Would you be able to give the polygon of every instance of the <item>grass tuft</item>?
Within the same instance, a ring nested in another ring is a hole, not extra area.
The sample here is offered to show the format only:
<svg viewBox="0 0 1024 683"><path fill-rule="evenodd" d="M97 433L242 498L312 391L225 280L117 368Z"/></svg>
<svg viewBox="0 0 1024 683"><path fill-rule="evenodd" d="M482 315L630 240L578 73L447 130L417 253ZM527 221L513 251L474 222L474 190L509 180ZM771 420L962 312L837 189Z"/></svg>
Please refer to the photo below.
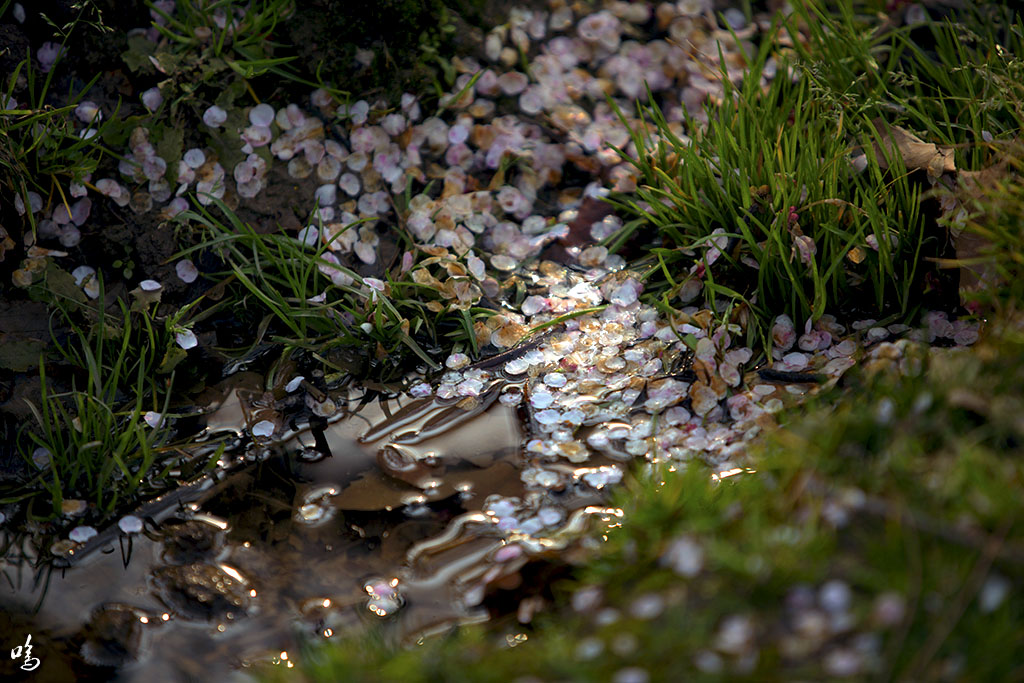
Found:
<svg viewBox="0 0 1024 683"><path fill-rule="evenodd" d="M330 247L358 230L364 221L356 221L331 232L324 228L311 246L283 232L260 234L239 218L221 201L212 202L216 213L200 206L178 217L205 231L200 244L181 251L175 258L202 252L213 252L226 268L213 276L232 281L243 307L276 323L268 340L322 355L337 347L362 349L366 358L378 366L380 379L394 379L408 370L413 359L434 370L441 368L433 354L443 340L477 350L481 323L497 313L495 309L482 303L483 295L463 264L442 248L418 247L399 229L394 236L400 246L408 246L408 257L391 264L375 264L377 279L362 275L341 262Z"/></svg>
<svg viewBox="0 0 1024 683"><path fill-rule="evenodd" d="M619 153L635 170L637 190L614 193L608 200L632 219L604 242L612 251L641 245L650 295L664 304L702 303L723 317L740 305L756 313L752 335L763 337L773 317L782 311L799 321L829 313L909 319L922 305L923 280L932 267L921 259L944 255L948 238L925 203L943 170L916 159L890 126L919 130L928 142L951 146L955 170L982 169L1023 125L1021 87L1011 84L1020 73L1021 35L985 22L1012 19L1004 10L988 9L918 27L897 27L861 17L845 6L835 17L806 2L789 19L779 21L750 58L748 74L736 85L721 68L722 96L705 106L706 124L687 114L681 123L670 123L656 104L638 105L639 123L631 127L631 145ZM770 66L777 74L767 84L762 74Z"/></svg>

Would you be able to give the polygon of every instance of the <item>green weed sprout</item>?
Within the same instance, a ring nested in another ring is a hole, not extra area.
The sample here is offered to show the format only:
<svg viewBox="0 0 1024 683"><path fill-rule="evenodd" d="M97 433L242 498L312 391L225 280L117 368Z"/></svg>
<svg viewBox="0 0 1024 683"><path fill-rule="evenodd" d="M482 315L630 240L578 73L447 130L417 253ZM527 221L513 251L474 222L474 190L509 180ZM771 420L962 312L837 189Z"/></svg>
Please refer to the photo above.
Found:
<svg viewBox="0 0 1024 683"><path fill-rule="evenodd" d="M209 238L175 256L180 257L199 251L213 250L223 259L228 269L222 274L237 281L242 286L242 301L252 300L282 326L283 334L271 336L270 340L290 347L314 350L319 354L337 346L363 347L368 340L379 346L377 355L391 356L404 347L434 370L440 367L413 337L425 335L433 341L437 337L424 302L409 296L407 290L420 290L416 283L391 279L370 283L354 271L325 259L328 244L309 247L298 239L280 233L260 234L239 218L221 201L215 200L211 203L226 220L226 224L204 206L179 214L178 220L195 222L205 228ZM344 282L334 283L320 268L328 268L338 274ZM358 221L346 229L358 229Z"/></svg>
<svg viewBox="0 0 1024 683"><path fill-rule="evenodd" d="M107 122L97 122L80 133L75 130L74 112L80 99L99 80L99 74L75 93L68 93L65 106L55 107L47 104L55 69L61 59L59 55L52 69L42 77L36 70L30 58L21 61L9 77L0 96L0 182L9 193L20 196L25 205L29 205L29 190L37 190L51 201L67 203L62 184L81 181L95 171L104 155L117 156L100 143L117 117L117 109ZM25 82L27 101L17 103L14 89L21 80ZM33 212L26 212L29 222L34 227ZM69 27L61 47L65 45L70 35Z"/></svg>
<svg viewBox="0 0 1024 683"><path fill-rule="evenodd" d="M160 447L168 441L169 431L163 424L148 426L143 418L148 410L165 414L169 403L174 374L158 377L157 366L168 342L147 311L132 311L124 301L118 301L119 316L111 316L103 304L102 286L100 304L88 312L93 316L91 325L83 327L65 304L56 300L53 305L72 333L69 342L62 343L53 335L58 353L75 371L70 391L54 392L47 380L45 358L40 363L41 405L29 404L37 424L25 428L18 441L23 456L38 473L28 485L40 487L49 494L53 514L60 514L63 500L76 497L90 500L101 517L112 515L124 502L151 488L147 483L160 461ZM49 455L49 463L40 468L31 455L40 448Z"/></svg>

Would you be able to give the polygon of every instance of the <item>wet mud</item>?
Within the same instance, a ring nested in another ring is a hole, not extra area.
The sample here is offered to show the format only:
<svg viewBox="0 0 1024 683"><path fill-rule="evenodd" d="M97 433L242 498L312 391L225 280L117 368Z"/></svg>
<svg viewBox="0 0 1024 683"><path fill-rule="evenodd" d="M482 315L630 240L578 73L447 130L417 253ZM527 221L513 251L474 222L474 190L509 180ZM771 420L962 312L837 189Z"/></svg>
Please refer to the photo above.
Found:
<svg viewBox="0 0 1024 683"><path fill-rule="evenodd" d="M408 641L459 624L487 619L484 597L506 585L517 585L517 573L531 560L530 543L513 544L499 527L499 514L488 510L489 495L505 500L526 494L520 475L524 434L519 408L496 400L513 381L494 378L470 410L453 399L366 396L355 390L334 419L296 425L277 440L255 443L243 437L252 421L259 377L240 372L205 418L204 438L232 438L239 448L222 456L223 474L211 474L143 506L134 515L142 520L142 532L129 534L116 524L67 554L60 563L35 574L27 551L22 563L8 561L0 596L7 632L32 632L46 681L104 679L151 681L219 678L254 661L295 650L300 638L330 638L384 621L388 633L398 641ZM601 512L600 495L566 495L564 503L580 513L533 539L534 557L556 544L559 533L579 533L587 516Z"/></svg>

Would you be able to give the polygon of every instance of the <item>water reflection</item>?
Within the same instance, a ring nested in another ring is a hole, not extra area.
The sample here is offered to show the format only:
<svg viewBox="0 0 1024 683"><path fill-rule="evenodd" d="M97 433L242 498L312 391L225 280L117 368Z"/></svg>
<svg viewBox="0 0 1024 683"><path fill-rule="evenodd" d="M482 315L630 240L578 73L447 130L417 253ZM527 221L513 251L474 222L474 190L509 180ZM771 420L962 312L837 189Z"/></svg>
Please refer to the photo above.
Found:
<svg viewBox="0 0 1024 683"><path fill-rule="evenodd" d="M566 517L559 508L517 520L518 511L500 509L527 496L521 476L524 435L517 406L498 400L510 379L487 380L473 401L398 397L333 399L348 409L326 421L315 416L298 423L254 457L246 436L262 397L257 376L241 372L224 387L220 403L207 417L204 438L228 439L239 448L221 455L222 470L138 509L131 518L130 535L115 523L85 544L69 548L66 565L34 582L26 565L1 589L6 633L31 632L43 652L46 681L109 678L117 668L120 681L221 677L244 662L295 650L295 634L329 638L384 619L395 639L414 639L451 625L487 619L483 597L497 586L513 585L532 554L555 548L559 534L579 533L584 507L596 498L566 498L580 513Z"/></svg>

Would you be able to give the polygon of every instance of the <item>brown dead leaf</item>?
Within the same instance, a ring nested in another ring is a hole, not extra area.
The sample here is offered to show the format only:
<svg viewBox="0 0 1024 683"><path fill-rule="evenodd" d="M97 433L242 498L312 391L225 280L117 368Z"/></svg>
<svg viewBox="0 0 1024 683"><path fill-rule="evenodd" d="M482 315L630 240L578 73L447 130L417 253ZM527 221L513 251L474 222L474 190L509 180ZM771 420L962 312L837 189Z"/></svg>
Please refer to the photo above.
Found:
<svg viewBox="0 0 1024 683"><path fill-rule="evenodd" d="M450 255L447 249L444 247L428 245L423 245L418 247L422 251L428 254L432 257L442 258Z"/></svg>
<svg viewBox="0 0 1024 683"><path fill-rule="evenodd" d="M984 195L985 191L992 188L1008 177L1007 160L1004 159L989 167L978 171L960 171L958 175L960 183L960 192L962 197L977 199Z"/></svg>
<svg viewBox="0 0 1024 683"><path fill-rule="evenodd" d="M466 268L461 263L454 261L446 261L443 265L449 276L456 277L464 277L468 274Z"/></svg>
<svg viewBox="0 0 1024 683"><path fill-rule="evenodd" d="M725 380L717 373L714 373L711 377L710 387L719 400L724 399L728 393L729 387Z"/></svg>
<svg viewBox="0 0 1024 683"><path fill-rule="evenodd" d="M956 259L960 264L960 272L959 289L962 298L964 293L993 286L998 279L991 258L990 250L991 244L988 240L980 235L969 230L964 230L951 238L956 252Z"/></svg>
<svg viewBox="0 0 1024 683"><path fill-rule="evenodd" d="M411 276L414 282L418 284L436 288L441 287L441 282L424 268L418 268L420 269L413 270Z"/></svg>
<svg viewBox="0 0 1024 683"><path fill-rule="evenodd" d="M482 321L475 321L473 328L473 333L479 346L486 346L490 340L491 331Z"/></svg>
<svg viewBox="0 0 1024 683"><path fill-rule="evenodd" d="M712 376L716 376L713 368L709 366L701 360L694 358L692 368L697 377L697 381L706 384L710 384Z"/></svg>
<svg viewBox="0 0 1024 683"><path fill-rule="evenodd" d="M908 170L925 170L930 180L934 181L945 172L955 172L956 169L952 147L940 146L926 142L904 128L889 124L879 117L871 123L879 135L879 140L874 144L876 158L880 167L884 169L888 168L888 159L885 151L881 150L880 143L899 154Z"/></svg>
<svg viewBox="0 0 1024 683"><path fill-rule="evenodd" d="M714 322L714 315L710 310L702 309L693 315L691 319L691 323L696 325L705 330L709 330Z"/></svg>
<svg viewBox="0 0 1024 683"><path fill-rule="evenodd" d="M855 264L860 264L866 258L866 254L865 250L859 247L853 247L847 254L848 259Z"/></svg>
<svg viewBox="0 0 1024 683"><path fill-rule="evenodd" d="M961 262L959 289L961 294L997 285L998 277L992 259L992 244L988 239L969 229L950 229L950 237L954 247L957 261ZM976 171L959 171L957 185L953 191L953 202L944 201L944 218L983 198L1010 176L1005 159L989 167Z"/></svg>

